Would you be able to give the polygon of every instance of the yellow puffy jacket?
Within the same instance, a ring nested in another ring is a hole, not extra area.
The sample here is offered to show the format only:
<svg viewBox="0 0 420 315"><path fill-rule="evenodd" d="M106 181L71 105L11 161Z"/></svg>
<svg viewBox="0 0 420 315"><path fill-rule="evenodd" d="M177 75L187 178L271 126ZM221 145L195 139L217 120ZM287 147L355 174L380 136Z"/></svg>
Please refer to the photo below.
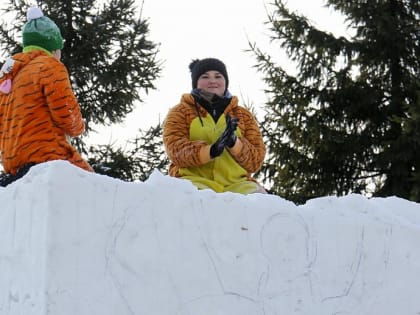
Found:
<svg viewBox="0 0 420 315"><path fill-rule="evenodd" d="M91 167L80 155L73 146L68 143L66 136L78 136L84 131L85 125L81 115L79 105L73 93L66 68L61 62L42 50L34 50L29 52L16 54L11 61L10 69L2 69L0 81L1 86L11 81L11 91L0 91L0 150L3 167L7 173L15 174L19 168L28 163L40 163L52 160L68 160L72 163L88 171L94 171Z"/></svg>
<svg viewBox="0 0 420 315"><path fill-rule="evenodd" d="M180 177L191 180L198 188L210 188L218 192L231 191L242 193L252 193L261 189L251 175L260 169L265 156L266 150L258 125L252 113L243 107L239 106L237 97L233 96L223 115L215 123L211 116L202 106L195 102L194 97L190 94L184 94L179 104L170 109L163 126L163 142L171 164L169 170L171 176ZM203 152L209 152L209 145L213 144L223 132L226 126L225 117L227 113L231 116L240 119L236 133L242 144L240 150L225 150L218 158L210 159L209 154L203 157Z"/></svg>

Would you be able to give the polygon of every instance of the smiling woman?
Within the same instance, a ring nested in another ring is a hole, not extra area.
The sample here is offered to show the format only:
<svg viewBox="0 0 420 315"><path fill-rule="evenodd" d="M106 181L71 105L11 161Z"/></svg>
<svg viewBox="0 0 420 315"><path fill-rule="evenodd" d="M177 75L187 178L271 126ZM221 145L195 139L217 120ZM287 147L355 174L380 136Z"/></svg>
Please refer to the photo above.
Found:
<svg viewBox="0 0 420 315"><path fill-rule="evenodd" d="M244 194L255 193L264 193L265 191L251 175L261 168L265 155L265 146L256 120L248 109L238 105L238 98L231 95L228 89L229 79L225 64L220 60L213 58L207 58L200 60L193 60L189 66L191 72L192 86L192 92L183 95L179 104L170 109L163 126L163 140L170 162L169 175L189 180L199 189L211 189L217 192L223 192L230 191Z"/></svg>
<svg viewBox="0 0 420 315"><path fill-rule="evenodd" d="M199 60L197 59L192 62L189 67L191 72L192 86L193 90L197 88L208 92L213 93L221 97L226 93L229 84L229 80L226 68L224 64L217 59L213 58L205 58L207 59Z"/></svg>

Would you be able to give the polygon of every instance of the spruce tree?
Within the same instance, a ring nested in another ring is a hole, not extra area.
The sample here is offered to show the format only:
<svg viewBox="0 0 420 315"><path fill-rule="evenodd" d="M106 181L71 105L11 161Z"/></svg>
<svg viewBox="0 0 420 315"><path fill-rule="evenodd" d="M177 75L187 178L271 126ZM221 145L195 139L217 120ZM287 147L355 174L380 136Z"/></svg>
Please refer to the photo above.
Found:
<svg viewBox="0 0 420 315"><path fill-rule="evenodd" d="M80 104L83 116L86 120L86 136L94 131L94 125L111 125L123 122L125 118L139 102L143 102L143 97L150 89L154 89L153 81L160 75L160 63L157 59L158 48L156 44L149 40L149 29L148 22L136 6L134 0L109 0L105 2L88 0L45 0L37 2L43 12L57 24L65 41L61 60L67 67L75 94ZM26 12L29 6L27 1L9 1L0 24L2 58L21 51L21 31L26 19ZM119 152L118 159L112 165L114 175L123 174L122 178L130 178L143 175L137 174L130 164L142 158L132 155L133 150L125 151L121 148L108 146L107 152ZM97 172L103 173L100 159L108 160L116 156L104 156L103 147L87 148L83 137L72 140L78 149L85 153Z"/></svg>
<svg viewBox="0 0 420 315"><path fill-rule="evenodd" d="M133 181L137 180L144 181L149 177L154 170L160 170L163 174L167 174L167 170L169 165L169 161L164 151L162 137L162 124L156 126L152 126L149 130L145 131L139 130L140 134L136 136L134 140L128 141L126 148L116 148L112 145L102 145L95 147L90 147L91 155L97 157L88 161L103 174L129 181ZM99 165L96 161L100 161Z"/></svg>
<svg viewBox="0 0 420 315"><path fill-rule="evenodd" d="M394 195L420 202L420 130L419 15L419 1L386 0L370 1L325 1L326 6L340 12L345 17L347 26L353 35L348 38L335 36L330 32L319 30L302 15L289 10L283 1L275 0L273 4L273 13L269 18L272 44L277 43L280 50L284 50L297 67L296 73L290 73L269 55L250 42L250 48L257 61L256 67L263 73L269 99L265 107L266 115L261 125L268 144L268 158L261 172L273 192L300 204L311 198L333 194L361 193L376 196L389 196Z"/></svg>

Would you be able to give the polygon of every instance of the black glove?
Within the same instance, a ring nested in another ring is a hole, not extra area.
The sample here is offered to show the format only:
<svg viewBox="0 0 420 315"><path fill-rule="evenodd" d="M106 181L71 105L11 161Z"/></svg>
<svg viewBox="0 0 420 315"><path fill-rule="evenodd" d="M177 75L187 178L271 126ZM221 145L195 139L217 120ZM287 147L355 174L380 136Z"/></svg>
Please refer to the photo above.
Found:
<svg viewBox="0 0 420 315"><path fill-rule="evenodd" d="M210 154L211 158L214 158L222 154L223 150L224 150L225 146L232 148L234 145L236 141L237 137L235 133L239 120L240 119L235 118L231 118L230 115L226 114L226 127L223 133L214 144L213 143L210 149Z"/></svg>
<svg viewBox="0 0 420 315"><path fill-rule="evenodd" d="M226 143L226 138L223 137L223 134L222 134L215 143L211 145L210 150L210 155L212 159L216 157L221 155L225 147Z"/></svg>
<svg viewBox="0 0 420 315"><path fill-rule="evenodd" d="M225 137L226 139L225 143L228 148L232 148L235 145L237 137L235 133L236 130L238 125L239 119L237 118L233 118L228 114L226 114L226 128L223 134L222 133L222 137Z"/></svg>

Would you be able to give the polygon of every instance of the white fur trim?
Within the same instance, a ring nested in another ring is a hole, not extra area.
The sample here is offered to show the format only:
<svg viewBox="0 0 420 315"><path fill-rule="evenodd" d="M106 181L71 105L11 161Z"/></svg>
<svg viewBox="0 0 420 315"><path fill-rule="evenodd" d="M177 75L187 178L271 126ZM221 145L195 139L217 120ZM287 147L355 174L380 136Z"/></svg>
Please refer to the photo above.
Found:
<svg viewBox="0 0 420 315"><path fill-rule="evenodd" d="M28 21L36 19L41 17L44 16L42 10L40 8L36 7L32 7L28 9L27 14L27 19Z"/></svg>
<svg viewBox="0 0 420 315"><path fill-rule="evenodd" d="M5 74L10 73L12 70L15 62L13 58L9 57L3 65L0 71L0 77L1 79L4 75Z"/></svg>

